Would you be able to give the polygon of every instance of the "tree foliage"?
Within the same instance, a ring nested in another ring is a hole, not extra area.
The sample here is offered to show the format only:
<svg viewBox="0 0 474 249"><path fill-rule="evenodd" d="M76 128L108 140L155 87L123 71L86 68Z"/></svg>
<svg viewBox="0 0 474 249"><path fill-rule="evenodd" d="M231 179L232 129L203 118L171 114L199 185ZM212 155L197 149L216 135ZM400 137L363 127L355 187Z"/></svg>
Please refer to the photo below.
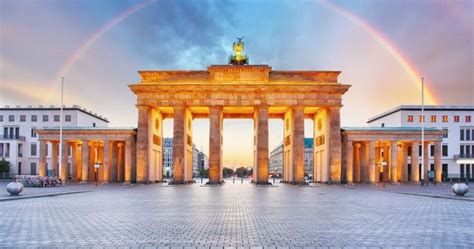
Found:
<svg viewBox="0 0 474 249"><path fill-rule="evenodd" d="M230 168L224 167L223 170L223 176L225 177L229 177L234 175L234 170Z"/></svg>
<svg viewBox="0 0 474 249"><path fill-rule="evenodd" d="M10 172L11 163L8 161L7 161L3 158L0 162L0 171L1 173L5 172L6 173Z"/></svg>

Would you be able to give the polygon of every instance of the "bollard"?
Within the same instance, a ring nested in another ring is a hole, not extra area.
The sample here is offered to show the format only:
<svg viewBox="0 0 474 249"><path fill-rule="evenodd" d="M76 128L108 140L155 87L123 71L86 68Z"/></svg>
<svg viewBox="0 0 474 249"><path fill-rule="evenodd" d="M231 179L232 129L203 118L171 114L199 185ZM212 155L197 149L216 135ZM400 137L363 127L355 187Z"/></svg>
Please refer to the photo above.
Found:
<svg viewBox="0 0 474 249"><path fill-rule="evenodd" d="M243 178L241 178L241 184L243 184Z"/></svg>
<svg viewBox="0 0 474 249"><path fill-rule="evenodd" d="M203 182L203 177L201 177L201 185Z"/></svg>
<svg viewBox="0 0 474 249"><path fill-rule="evenodd" d="M233 179L233 184L235 184L235 176Z"/></svg>

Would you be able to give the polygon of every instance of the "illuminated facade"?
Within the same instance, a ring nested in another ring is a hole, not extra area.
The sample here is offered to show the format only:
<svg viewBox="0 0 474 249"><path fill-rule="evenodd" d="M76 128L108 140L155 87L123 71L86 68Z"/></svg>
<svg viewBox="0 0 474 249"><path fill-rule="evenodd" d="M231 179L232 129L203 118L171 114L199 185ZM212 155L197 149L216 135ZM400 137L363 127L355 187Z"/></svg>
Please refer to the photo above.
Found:
<svg viewBox="0 0 474 249"><path fill-rule="evenodd" d="M351 86L337 82L339 71L275 71L267 65L213 65L202 71L139 71L141 81L128 87L137 95L138 120L137 143L137 182L159 182L162 168L161 161L153 159L162 154L162 119L174 118L173 169L173 182L178 183L192 182L192 120L198 118L206 118L210 120L209 178L210 183L222 183L222 131L224 118L248 118L254 120L254 178L257 183L267 184L269 174L268 119L282 119L284 123L284 158L283 181L298 184L304 183L304 119L311 119L316 123L315 128L315 167L326 172L318 180L322 182L341 182L341 152L340 119L341 97Z"/></svg>

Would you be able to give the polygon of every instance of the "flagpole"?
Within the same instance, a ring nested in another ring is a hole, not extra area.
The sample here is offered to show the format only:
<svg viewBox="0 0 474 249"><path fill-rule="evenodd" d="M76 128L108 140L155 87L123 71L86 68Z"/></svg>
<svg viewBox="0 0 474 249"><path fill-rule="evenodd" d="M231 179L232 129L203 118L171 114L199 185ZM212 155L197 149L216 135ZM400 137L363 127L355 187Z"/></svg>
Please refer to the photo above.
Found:
<svg viewBox="0 0 474 249"><path fill-rule="evenodd" d="M424 79L422 76L421 81L421 103L422 101L421 109L421 113L422 117L421 122L421 142L422 146L421 151L422 156L421 154L422 163L421 161L423 172L423 181L426 183L428 183L427 174L426 175L427 170L425 169L426 165L424 165L425 160L424 159L424 148L425 150L424 141L424 127L425 123L424 110Z"/></svg>
<svg viewBox="0 0 474 249"><path fill-rule="evenodd" d="M62 166L63 168L62 162L63 164L62 155L63 149L62 145L63 141L63 99L64 81L64 77L62 77L61 80L61 95L60 114L60 122L59 147L60 147L59 152L59 178L60 178L63 185L65 185L65 183L66 179L62 179L63 176L62 171Z"/></svg>

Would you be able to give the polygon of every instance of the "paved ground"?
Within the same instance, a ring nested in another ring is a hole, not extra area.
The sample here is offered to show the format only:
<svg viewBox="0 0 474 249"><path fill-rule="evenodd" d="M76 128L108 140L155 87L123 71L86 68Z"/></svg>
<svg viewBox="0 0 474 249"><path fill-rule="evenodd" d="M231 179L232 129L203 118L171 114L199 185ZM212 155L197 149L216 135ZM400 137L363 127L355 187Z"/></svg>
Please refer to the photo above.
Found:
<svg viewBox="0 0 474 249"><path fill-rule="evenodd" d="M320 185L302 187L278 184L274 187L258 187L248 183L241 184L229 182L220 187L206 187L199 184L180 186L156 185L125 187L119 184L110 184L88 193L0 202L0 247L55 247L78 246L89 247L97 245L105 246L168 247L311 247L317 246L350 247L447 247L474 247L474 202L400 194L390 191L374 191L375 188L361 186L354 188Z"/></svg>

